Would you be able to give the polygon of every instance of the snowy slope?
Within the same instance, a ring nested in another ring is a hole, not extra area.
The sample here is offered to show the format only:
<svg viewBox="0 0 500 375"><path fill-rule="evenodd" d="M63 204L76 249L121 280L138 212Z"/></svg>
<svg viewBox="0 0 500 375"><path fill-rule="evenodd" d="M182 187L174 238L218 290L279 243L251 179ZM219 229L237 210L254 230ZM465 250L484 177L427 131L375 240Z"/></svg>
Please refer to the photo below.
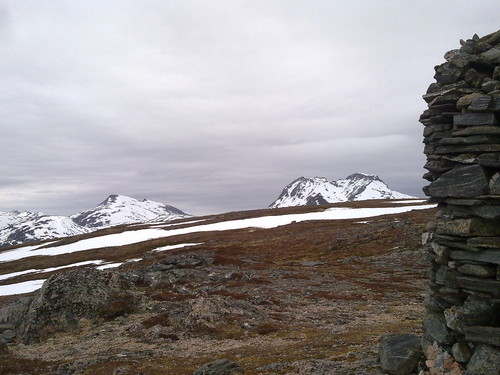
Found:
<svg viewBox="0 0 500 375"><path fill-rule="evenodd" d="M0 231L3 229L8 227L12 225L17 225L24 222L35 219L44 215L40 212L35 213L26 211L17 211L1 212L0 210Z"/></svg>
<svg viewBox="0 0 500 375"><path fill-rule="evenodd" d="M50 216L39 213L15 211L7 212L0 212L0 248L30 242L70 236L86 233L107 227L124 224L141 223L156 221L166 221L191 216L174 207L145 199L141 201L129 197L118 195L110 195L104 202L93 208L68 217L62 216Z"/></svg>
<svg viewBox="0 0 500 375"><path fill-rule="evenodd" d="M378 176L360 173L355 173L344 179L329 182L326 178L318 177L313 178L301 177L295 180L285 187L279 196L269 207L272 208L296 206L309 205L317 205L329 203L364 200L375 199L399 199L414 198L408 195L391 190Z"/></svg>
<svg viewBox="0 0 500 375"><path fill-rule="evenodd" d="M90 228L100 228L126 224L156 221L165 221L191 216L176 208L162 203L145 199L140 201L133 198L121 195L110 195L107 199L97 206L91 209L80 212L70 217L77 224Z"/></svg>
<svg viewBox="0 0 500 375"><path fill-rule="evenodd" d="M0 239L2 246L6 246L35 241L71 236L90 232L90 230L77 224L67 217L63 216L39 216L32 219L21 222L10 226L2 230L2 235Z"/></svg>

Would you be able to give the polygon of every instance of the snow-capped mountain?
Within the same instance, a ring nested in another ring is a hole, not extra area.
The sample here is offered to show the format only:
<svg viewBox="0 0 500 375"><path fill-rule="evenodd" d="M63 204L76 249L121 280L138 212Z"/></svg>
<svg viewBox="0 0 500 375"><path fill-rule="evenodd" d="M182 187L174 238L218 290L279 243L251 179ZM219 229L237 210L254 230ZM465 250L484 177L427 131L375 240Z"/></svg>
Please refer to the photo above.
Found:
<svg viewBox="0 0 500 375"><path fill-rule="evenodd" d="M72 221L70 218L63 216L51 216L46 215L35 217L34 219L25 221L19 224L9 226L7 229L0 232L3 234L1 242L2 246L8 246L23 243L50 239L76 235L90 232L91 230L81 226Z"/></svg>
<svg viewBox="0 0 500 375"><path fill-rule="evenodd" d="M12 246L23 243L71 236L86 233L107 227L124 224L141 223L156 221L167 221L191 216L175 207L145 199L141 201L121 195L110 195L107 199L97 206L68 217L64 216L49 216L40 212L36 213L23 211L0 212L0 247Z"/></svg>
<svg viewBox="0 0 500 375"><path fill-rule="evenodd" d="M3 212L0 211L0 231L3 229L8 227L12 225L18 225L24 222L28 221L33 220L39 217L44 216L44 214L40 212L19 211L15 211Z"/></svg>
<svg viewBox="0 0 500 375"><path fill-rule="evenodd" d="M156 221L165 221L191 216L172 206L146 199L140 201L136 199L120 195L110 195L107 199L94 208L80 212L69 217L77 224L90 228L100 228L125 224Z"/></svg>
<svg viewBox="0 0 500 375"><path fill-rule="evenodd" d="M269 207L272 208L296 206L309 205L316 205L339 202L375 199L397 199L414 198L414 197L391 190L378 176L361 173L354 173L346 178L334 181L329 181L325 178L321 177L310 178L306 177L301 177L295 180L286 186L278 197Z"/></svg>

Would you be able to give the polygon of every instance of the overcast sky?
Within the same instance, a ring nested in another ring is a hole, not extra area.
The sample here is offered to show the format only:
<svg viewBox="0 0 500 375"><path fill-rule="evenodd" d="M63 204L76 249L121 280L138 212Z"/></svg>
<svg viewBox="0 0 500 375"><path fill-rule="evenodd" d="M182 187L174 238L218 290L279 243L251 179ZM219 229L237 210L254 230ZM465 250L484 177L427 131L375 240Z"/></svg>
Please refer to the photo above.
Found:
<svg viewBox="0 0 500 375"><path fill-rule="evenodd" d="M347 1L325 0L157 0L70 0L0 0L0 212L17 209L67 215L95 206L112 193L160 201L195 215L267 207L288 183L301 176L322 176L334 181L355 172L378 174L392 189L422 197L424 165L422 128L417 119L426 106L421 96L433 80L434 66L444 62L444 52L459 47L459 40L488 34L498 29L499 0L477 2L456 0L367 0Z"/></svg>

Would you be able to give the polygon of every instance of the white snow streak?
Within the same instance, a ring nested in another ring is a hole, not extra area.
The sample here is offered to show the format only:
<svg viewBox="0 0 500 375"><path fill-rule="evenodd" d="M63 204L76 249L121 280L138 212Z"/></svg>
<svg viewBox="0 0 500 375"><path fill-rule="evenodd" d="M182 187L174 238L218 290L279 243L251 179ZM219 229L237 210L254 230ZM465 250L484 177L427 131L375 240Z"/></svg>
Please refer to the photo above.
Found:
<svg viewBox="0 0 500 375"><path fill-rule="evenodd" d="M383 215L396 214L410 211L434 208L435 204L425 205L398 207L370 208L332 208L319 212L270 216L228 221L176 229L145 229L101 236L82 240L71 244L41 249L31 246L10 251L0 254L0 262L6 262L39 255L59 255L74 252L107 247L122 246L158 238L170 237L189 233L233 230L254 227L267 229L285 225L295 222L318 220L335 220L365 218Z"/></svg>

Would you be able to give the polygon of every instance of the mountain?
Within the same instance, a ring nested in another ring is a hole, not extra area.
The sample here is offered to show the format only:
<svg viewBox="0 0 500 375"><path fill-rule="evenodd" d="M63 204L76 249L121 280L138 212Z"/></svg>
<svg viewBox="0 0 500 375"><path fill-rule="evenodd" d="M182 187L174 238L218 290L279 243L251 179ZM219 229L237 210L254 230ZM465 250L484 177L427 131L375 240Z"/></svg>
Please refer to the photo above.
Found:
<svg viewBox="0 0 500 375"><path fill-rule="evenodd" d="M140 201L136 199L120 195L110 195L107 199L94 208L80 212L69 217L77 224L90 228L100 228L126 224L156 221L165 221L191 216L172 206L146 199Z"/></svg>
<svg viewBox="0 0 500 375"><path fill-rule="evenodd" d="M9 246L24 243L71 236L90 232L91 230L85 227L80 226L67 217L63 216L54 216L42 215L33 218L0 230L1 235L0 236L1 246Z"/></svg>
<svg viewBox="0 0 500 375"><path fill-rule="evenodd" d="M40 212L35 213L26 211L17 211L1 212L0 210L0 247L5 246L9 246L17 243L9 239L9 237L18 227L22 225L30 222L45 215Z"/></svg>
<svg viewBox="0 0 500 375"><path fill-rule="evenodd" d="M0 248L30 242L71 236L86 233L108 227L125 224L142 223L157 221L167 221L191 216L175 207L145 199L141 201L121 195L110 195L107 199L94 208L80 212L69 217L63 216L49 216L40 212L36 213L23 211L0 212Z"/></svg>
<svg viewBox="0 0 500 375"><path fill-rule="evenodd" d="M272 208L309 205L317 205L330 203L376 199L397 199L414 198L414 197L391 190L378 176L361 173L354 173L346 178L334 181L329 181L323 177L307 178L309 177L301 177L295 180L286 186L278 197L269 207Z"/></svg>

